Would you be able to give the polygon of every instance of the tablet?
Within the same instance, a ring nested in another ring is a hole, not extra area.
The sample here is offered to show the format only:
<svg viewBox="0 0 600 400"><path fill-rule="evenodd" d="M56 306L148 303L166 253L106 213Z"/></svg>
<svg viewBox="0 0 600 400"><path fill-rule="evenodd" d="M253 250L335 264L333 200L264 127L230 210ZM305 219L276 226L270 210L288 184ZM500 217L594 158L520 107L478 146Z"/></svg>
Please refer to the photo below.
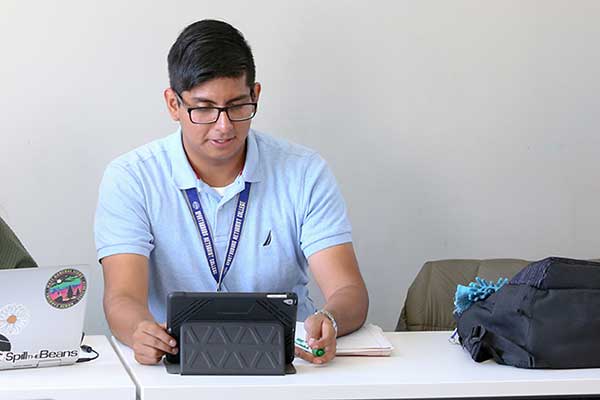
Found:
<svg viewBox="0 0 600 400"><path fill-rule="evenodd" d="M283 326L284 332L286 364L291 364L294 358L294 343L298 301L296 293L263 293L255 292L251 293L213 292L171 292L167 299L167 332L180 343L180 328L185 322L204 321L226 321L279 322ZM179 353L175 355L167 354L166 358L169 363L179 363Z"/></svg>

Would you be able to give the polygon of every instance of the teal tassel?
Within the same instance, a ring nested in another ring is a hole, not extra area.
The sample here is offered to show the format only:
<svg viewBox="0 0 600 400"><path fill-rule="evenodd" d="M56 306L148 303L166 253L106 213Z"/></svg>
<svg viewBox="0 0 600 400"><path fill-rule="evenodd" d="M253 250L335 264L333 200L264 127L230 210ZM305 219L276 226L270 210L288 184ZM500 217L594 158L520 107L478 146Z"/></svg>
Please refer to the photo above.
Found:
<svg viewBox="0 0 600 400"><path fill-rule="evenodd" d="M454 302L455 307L454 312L455 315L459 316L475 302L483 300L490 296L493 293L497 291L508 282L508 278L499 278L496 283L477 277L476 278L476 282L472 282L467 286L461 285L457 285Z"/></svg>

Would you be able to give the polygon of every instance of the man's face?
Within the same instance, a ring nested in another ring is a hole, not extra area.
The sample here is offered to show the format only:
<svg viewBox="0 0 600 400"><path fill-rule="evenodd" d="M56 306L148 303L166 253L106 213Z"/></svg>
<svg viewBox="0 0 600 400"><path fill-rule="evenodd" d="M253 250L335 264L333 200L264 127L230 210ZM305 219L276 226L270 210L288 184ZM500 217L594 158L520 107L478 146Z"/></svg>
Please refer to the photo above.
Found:
<svg viewBox="0 0 600 400"><path fill-rule="evenodd" d="M215 78L179 94L183 103L178 103L177 94L171 89L165 90L165 98L171 115L173 119L180 122L182 130L184 147L188 155L193 161L208 162L212 164L226 164L230 162L237 162L243 155L245 148L245 143L252 120L232 122L225 112L221 112L217 121L209 124L196 124L191 121L188 109L198 107L224 107L253 102L257 102L260 92L260 84L256 83L252 91L247 85L245 75L238 78Z"/></svg>

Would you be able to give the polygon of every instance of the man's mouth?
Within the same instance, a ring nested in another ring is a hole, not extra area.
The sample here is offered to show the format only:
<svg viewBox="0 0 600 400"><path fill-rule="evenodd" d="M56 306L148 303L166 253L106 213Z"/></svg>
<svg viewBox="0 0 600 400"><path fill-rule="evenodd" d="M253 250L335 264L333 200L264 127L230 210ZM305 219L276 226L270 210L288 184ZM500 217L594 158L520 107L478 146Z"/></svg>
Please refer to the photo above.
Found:
<svg viewBox="0 0 600 400"><path fill-rule="evenodd" d="M228 138L224 139L211 139L211 141L220 144L224 144L229 142L233 140L235 138Z"/></svg>
<svg viewBox="0 0 600 400"><path fill-rule="evenodd" d="M218 139L211 139L209 140L212 145L218 148L223 148L227 147L232 143L235 138L236 137L230 137L232 138Z"/></svg>

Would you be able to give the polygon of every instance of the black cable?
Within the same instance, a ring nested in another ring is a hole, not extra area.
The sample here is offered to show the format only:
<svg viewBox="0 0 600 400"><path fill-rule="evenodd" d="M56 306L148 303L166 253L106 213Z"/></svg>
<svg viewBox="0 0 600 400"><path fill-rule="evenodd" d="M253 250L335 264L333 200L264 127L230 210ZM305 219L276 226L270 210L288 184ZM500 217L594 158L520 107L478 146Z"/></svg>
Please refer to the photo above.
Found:
<svg viewBox="0 0 600 400"><path fill-rule="evenodd" d="M99 353L92 348L91 346L87 345L82 345L80 346L83 351L87 353L94 353L95 355L94 357L90 358L81 358L76 361L76 363L79 363L91 361L96 359L99 357Z"/></svg>

